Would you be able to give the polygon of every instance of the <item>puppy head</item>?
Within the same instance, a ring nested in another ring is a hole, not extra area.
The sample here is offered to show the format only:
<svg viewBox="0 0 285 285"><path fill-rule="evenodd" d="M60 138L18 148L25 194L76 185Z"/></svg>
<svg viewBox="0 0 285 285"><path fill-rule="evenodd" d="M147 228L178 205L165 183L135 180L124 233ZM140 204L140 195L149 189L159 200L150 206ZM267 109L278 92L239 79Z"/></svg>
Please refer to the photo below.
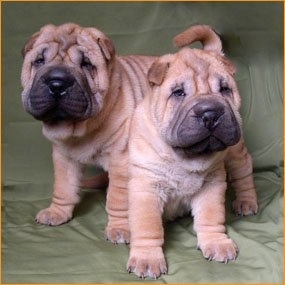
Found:
<svg viewBox="0 0 285 285"><path fill-rule="evenodd" d="M162 56L153 64L148 73L148 78L153 91L149 99L152 118L165 142L169 144L175 150L180 153L193 154L207 154L224 150L229 146L236 144L239 140L241 135L241 120L238 112L240 105L240 97L233 76L235 69L231 62L225 58L222 52L219 38L211 29L203 27L203 29L194 29L195 33L190 33L191 42L197 40L201 40L205 45L206 49L201 50L197 49L183 48L176 54ZM184 40L185 34L182 39L176 41L180 43L188 42ZM197 34L196 31L203 31L204 34ZM185 35L189 36L189 29Z"/></svg>
<svg viewBox="0 0 285 285"><path fill-rule="evenodd" d="M103 106L104 98L109 86L109 71L111 67L115 52L112 42L101 32L94 28L84 28L72 23L67 23L59 26L49 25L44 26L27 41L22 51L24 58L22 69L21 79L23 88L22 97L24 108L37 119L44 121L46 123L55 123L63 121L77 121L84 120L99 113Z"/></svg>

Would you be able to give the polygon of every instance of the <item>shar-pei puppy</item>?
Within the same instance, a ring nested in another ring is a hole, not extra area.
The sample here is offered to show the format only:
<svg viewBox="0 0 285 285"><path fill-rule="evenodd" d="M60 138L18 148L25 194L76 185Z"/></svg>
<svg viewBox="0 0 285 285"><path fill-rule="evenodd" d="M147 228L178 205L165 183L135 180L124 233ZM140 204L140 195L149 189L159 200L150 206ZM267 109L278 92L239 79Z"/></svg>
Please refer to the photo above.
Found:
<svg viewBox="0 0 285 285"><path fill-rule="evenodd" d="M67 222L72 218L74 207L79 201L79 189L82 179L84 166L89 164L103 167L109 174L109 185L107 195L108 224L106 228L106 237L114 243L129 242L127 191L127 175L128 151L127 147L130 119L135 107L149 88L147 80L147 71L155 58L143 56L116 56L114 46L110 39L100 31L94 28L84 28L72 23L68 23L59 26L47 25L42 28L30 38L23 49L24 60L22 68L21 80L23 88L22 99L25 110L35 118L43 122L43 133L53 144L53 157L55 181L52 201L49 207L40 211L35 218L38 223L49 225L59 225Z"/></svg>
<svg viewBox="0 0 285 285"><path fill-rule="evenodd" d="M232 63L224 56L220 39L209 26L195 26L178 35L174 40L177 47L182 47L196 41L202 41L203 49L182 48L178 53L163 56L154 62L148 73L148 77L152 89L136 109L132 121L129 145L130 154L129 209L129 218L131 237L131 249L127 269L139 276L156 278L168 270L162 248L164 241L163 220L170 220L176 217L191 213L194 218L194 228L197 233L198 247L206 259L226 262L236 259L238 251L237 244L226 235L225 216L226 169L228 170L229 178L237 196L232 206L236 213L242 215L251 215L257 212L257 199L252 174L252 161L245 145L241 130L240 97L233 76L235 69Z"/></svg>

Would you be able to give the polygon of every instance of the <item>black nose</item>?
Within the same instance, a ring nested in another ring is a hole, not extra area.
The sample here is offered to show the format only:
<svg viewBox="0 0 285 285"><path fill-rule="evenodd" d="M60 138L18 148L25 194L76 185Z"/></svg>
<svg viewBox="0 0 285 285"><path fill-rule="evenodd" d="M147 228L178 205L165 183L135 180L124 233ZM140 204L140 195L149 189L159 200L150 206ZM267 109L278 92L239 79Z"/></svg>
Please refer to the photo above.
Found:
<svg viewBox="0 0 285 285"><path fill-rule="evenodd" d="M72 86L74 83L74 77L63 67L59 67L55 68L50 69L50 71L45 74L45 82L49 89L49 93L53 96L56 97L60 97L66 95L67 93L68 88Z"/></svg>
<svg viewBox="0 0 285 285"><path fill-rule="evenodd" d="M60 96L62 96L66 94L67 87L68 87L64 80L55 79L57 80L51 80L48 85L50 92L51 95Z"/></svg>
<svg viewBox="0 0 285 285"><path fill-rule="evenodd" d="M193 110L198 119L207 129L212 130L213 130L219 125L221 116L224 114L224 107L221 103L213 101L214 102L203 102L199 103L193 107Z"/></svg>
<svg viewBox="0 0 285 285"><path fill-rule="evenodd" d="M216 128L219 123L219 119L221 115L221 113L214 111L205 111L201 117L205 127L210 130Z"/></svg>

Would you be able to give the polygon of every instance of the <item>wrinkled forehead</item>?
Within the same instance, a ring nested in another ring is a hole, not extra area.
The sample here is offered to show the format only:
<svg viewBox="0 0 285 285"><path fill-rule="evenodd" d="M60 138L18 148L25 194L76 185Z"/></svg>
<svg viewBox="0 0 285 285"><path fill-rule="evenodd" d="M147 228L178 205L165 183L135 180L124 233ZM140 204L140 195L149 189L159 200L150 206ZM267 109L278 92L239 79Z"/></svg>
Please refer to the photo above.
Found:
<svg viewBox="0 0 285 285"><path fill-rule="evenodd" d="M213 53L214 52L203 51L205 50L193 49L185 48L177 53L177 57L173 65L179 66L183 66L188 69L192 70L194 76L195 75L206 76L218 74L228 74L228 71L225 66L220 59L220 56Z"/></svg>
<svg viewBox="0 0 285 285"><path fill-rule="evenodd" d="M57 43L62 51L66 51L70 47L75 44L83 43L88 43L92 44L96 39L100 38L104 38L106 37L103 33L98 30L94 28L83 28L75 24L64 24L60 26L47 25L42 28L39 34L39 36L35 42L35 46L38 44L43 44L53 42Z"/></svg>
<svg viewBox="0 0 285 285"><path fill-rule="evenodd" d="M75 31L79 29L77 26L65 26L67 25L57 27L53 25L47 25L40 29L39 35L35 42L35 46L39 43L59 42L64 42L68 41L72 42L76 41L73 35Z"/></svg>

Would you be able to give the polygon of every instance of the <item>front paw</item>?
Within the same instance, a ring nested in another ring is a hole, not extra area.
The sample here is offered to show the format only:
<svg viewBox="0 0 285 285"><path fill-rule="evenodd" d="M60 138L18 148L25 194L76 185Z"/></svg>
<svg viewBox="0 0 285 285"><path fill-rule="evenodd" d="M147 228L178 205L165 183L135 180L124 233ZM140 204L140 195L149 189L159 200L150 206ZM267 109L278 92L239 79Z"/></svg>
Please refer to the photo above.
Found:
<svg viewBox="0 0 285 285"><path fill-rule="evenodd" d="M130 257L127 264L127 269L129 273L133 272L139 277L143 279L146 277L157 279L161 274L167 274L167 266L162 249L161 247L146 248L142 247L135 247L131 249Z"/></svg>
<svg viewBox="0 0 285 285"><path fill-rule="evenodd" d="M208 260L214 260L220 262L226 263L231 260L235 260L237 258L238 252L238 248L234 241L226 236L227 235L222 235L226 237L217 238L219 237L213 238L208 238L210 239L204 238L203 241L198 242L198 247L202 252L204 257Z"/></svg>
<svg viewBox="0 0 285 285"><path fill-rule="evenodd" d="M130 233L128 227L126 227L114 228L110 226L107 226L105 232L105 238L115 244L128 244L130 241Z"/></svg>
<svg viewBox="0 0 285 285"><path fill-rule="evenodd" d="M256 200L241 200L238 199L234 200L232 205L234 213L237 215L242 216L254 215L257 213L258 209L258 205Z"/></svg>
<svg viewBox="0 0 285 285"><path fill-rule="evenodd" d="M67 222L72 218L72 214L67 214L66 212L62 211L59 210L55 208L50 207L40 211L36 216L35 220L37 223L51 226L55 226L63 224Z"/></svg>

